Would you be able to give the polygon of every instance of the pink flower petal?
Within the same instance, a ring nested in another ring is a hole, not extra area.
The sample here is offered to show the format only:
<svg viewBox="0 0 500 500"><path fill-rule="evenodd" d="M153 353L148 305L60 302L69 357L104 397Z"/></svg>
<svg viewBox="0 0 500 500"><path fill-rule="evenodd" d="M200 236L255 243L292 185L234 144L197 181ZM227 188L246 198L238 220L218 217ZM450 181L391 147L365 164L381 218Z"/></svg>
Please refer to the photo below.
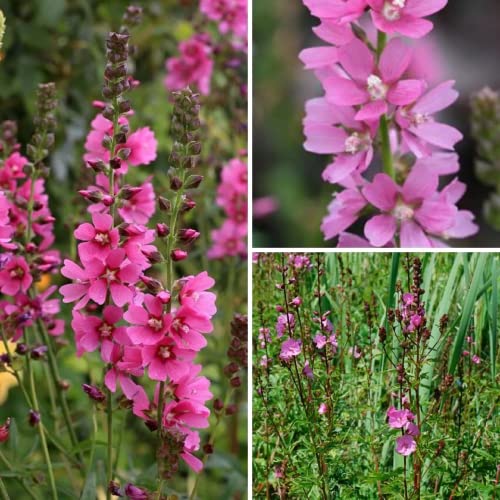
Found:
<svg viewBox="0 0 500 500"><path fill-rule="evenodd" d="M427 248L432 246L429 240L426 236L424 232L418 224L411 220L406 220L402 222L401 227L400 236L401 248Z"/></svg>
<svg viewBox="0 0 500 500"><path fill-rule="evenodd" d="M454 81L446 81L432 89L423 95L413 107L412 111L416 113L431 114L435 113L444 109L451 105L458 98L459 94L453 87L455 83Z"/></svg>
<svg viewBox="0 0 500 500"><path fill-rule="evenodd" d="M417 168L413 168L404 183L402 190L402 195L406 204L412 204L421 200L429 197L435 193L438 187L439 180L437 175L427 168L422 166Z"/></svg>
<svg viewBox="0 0 500 500"><path fill-rule="evenodd" d="M320 154L333 154L345 151L345 143L347 136L346 132L341 128L330 125L314 124L315 125L309 124L304 126L304 132L306 136L306 140L303 147L308 151Z"/></svg>
<svg viewBox="0 0 500 500"><path fill-rule="evenodd" d="M359 105L368 101L369 97L367 91L360 88L354 81L339 77L330 77L324 82L325 84L326 97L329 102L341 106Z"/></svg>
<svg viewBox="0 0 500 500"><path fill-rule="evenodd" d="M389 102L395 105L402 106L415 102L421 95L424 89L424 83L420 80L401 80L391 87L388 93L387 98Z"/></svg>
<svg viewBox="0 0 500 500"><path fill-rule="evenodd" d="M370 244L376 247L382 247L393 239L396 229L396 219L391 215L378 215L373 217L365 224L364 233Z"/></svg>
<svg viewBox="0 0 500 500"><path fill-rule="evenodd" d="M407 14L417 17L423 17L428 16L437 12L444 8L447 4L448 0L407 0L405 10Z"/></svg>
<svg viewBox="0 0 500 500"><path fill-rule="evenodd" d="M337 156L333 163L329 164L323 172L322 177L326 182L337 183L358 168L360 164L360 154L355 155L349 154L342 154Z"/></svg>
<svg viewBox="0 0 500 500"><path fill-rule="evenodd" d="M385 83L393 83L399 79L407 69L410 63L412 55L412 49L399 38L394 38L388 43L381 56L379 67L382 78Z"/></svg>
<svg viewBox="0 0 500 500"><path fill-rule="evenodd" d="M412 128L412 132L419 137L432 144L447 149L453 149L456 143L462 140L463 136L458 130L448 125L434 122L421 124L417 127Z"/></svg>
<svg viewBox="0 0 500 500"><path fill-rule="evenodd" d="M102 279L98 279L92 283L88 291L88 294L91 299L98 304L102 305L105 302L107 294L107 286L106 282Z"/></svg>
<svg viewBox="0 0 500 500"><path fill-rule="evenodd" d="M388 212L394 208L398 194L398 187L388 174L376 174L371 184L368 184L361 190L368 202L383 211Z"/></svg>
<svg viewBox="0 0 500 500"><path fill-rule="evenodd" d="M345 71L350 75L352 79L365 84L367 79L374 70L374 56L365 43L356 38L348 44L340 48L338 52L339 61Z"/></svg>
<svg viewBox="0 0 500 500"><path fill-rule="evenodd" d="M95 234L95 230L91 223L84 223L82 224L81 224L75 229L74 233L74 237L79 240L86 241L92 240L94 238Z"/></svg>
<svg viewBox="0 0 500 500"><path fill-rule="evenodd" d="M306 69L316 69L333 66L338 60L338 49L335 47L315 47L302 50L299 55L299 59L304 63Z"/></svg>
<svg viewBox="0 0 500 500"><path fill-rule="evenodd" d="M355 119L359 121L370 121L377 120L388 111L388 106L386 100L378 100L376 101L372 101L364 105L356 115Z"/></svg>

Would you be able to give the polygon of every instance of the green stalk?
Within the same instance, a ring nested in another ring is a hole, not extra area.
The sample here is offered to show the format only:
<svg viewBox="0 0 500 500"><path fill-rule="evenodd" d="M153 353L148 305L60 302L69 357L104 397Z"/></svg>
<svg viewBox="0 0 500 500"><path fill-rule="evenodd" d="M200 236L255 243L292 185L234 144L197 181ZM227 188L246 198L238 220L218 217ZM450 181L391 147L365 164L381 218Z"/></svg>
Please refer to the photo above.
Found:
<svg viewBox="0 0 500 500"><path fill-rule="evenodd" d="M44 427L42 423L42 417L37 397L33 369L31 365L31 360L30 355L26 355L26 363L28 375L31 394L31 398L33 405L33 410L37 412L40 416L40 420L37 426L40 437L41 445L44 457L47 467L49 481L52 497L53 500L58 500L58 497L50 454L48 450ZM25 334L27 342L29 345L28 333L29 329L27 329Z"/></svg>
<svg viewBox="0 0 500 500"><path fill-rule="evenodd" d="M32 499L37 500L38 500L38 498L34 492L26 483L24 478L16 476L16 479ZM7 469L11 472L12 472L16 471L12 465L2 452L0 450L0 459L4 464Z"/></svg>
<svg viewBox="0 0 500 500"><path fill-rule="evenodd" d="M10 498L8 492L2 479L0 475L0 492L3 499L4 500L10 500Z"/></svg>
<svg viewBox="0 0 500 500"><path fill-rule="evenodd" d="M381 153L384 172L392 178L395 179L395 172L393 162L392 153L390 145L389 131L387 115L384 114L380 119L380 125L379 132L381 144ZM386 45L387 35L382 32L378 32L376 55L378 61Z"/></svg>
<svg viewBox="0 0 500 500"><path fill-rule="evenodd" d="M111 500L111 494L109 486L113 479L113 427L112 429L113 421L112 394L110 390L107 389L107 405L106 409L107 417L107 473L106 496L107 500Z"/></svg>

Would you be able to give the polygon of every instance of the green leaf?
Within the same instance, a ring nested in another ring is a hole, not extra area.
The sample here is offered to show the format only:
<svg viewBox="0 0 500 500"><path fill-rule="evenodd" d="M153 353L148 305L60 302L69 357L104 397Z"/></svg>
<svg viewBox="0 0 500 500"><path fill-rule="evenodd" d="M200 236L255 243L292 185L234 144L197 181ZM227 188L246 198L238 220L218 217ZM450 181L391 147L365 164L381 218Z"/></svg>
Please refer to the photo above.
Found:
<svg viewBox="0 0 500 500"><path fill-rule="evenodd" d="M96 486L97 488L96 479L96 474L94 470L93 470L88 473L84 486L84 487L80 496L80 500L96 500Z"/></svg>

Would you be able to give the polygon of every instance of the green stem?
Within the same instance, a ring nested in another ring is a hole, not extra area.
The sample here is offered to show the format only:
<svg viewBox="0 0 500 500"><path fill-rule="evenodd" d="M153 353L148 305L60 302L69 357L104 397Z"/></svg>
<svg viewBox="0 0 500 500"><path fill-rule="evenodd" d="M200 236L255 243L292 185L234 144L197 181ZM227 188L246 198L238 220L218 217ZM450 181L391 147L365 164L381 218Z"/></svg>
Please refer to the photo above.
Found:
<svg viewBox="0 0 500 500"><path fill-rule="evenodd" d="M2 496L3 500L10 500L9 494L1 477L0 478L0 492Z"/></svg>
<svg viewBox="0 0 500 500"><path fill-rule="evenodd" d="M387 116L384 114L380 119L380 127L379 131L381 143L381 153L384 172L393 179L395 179L395 174L394 170L392 154L390 145L389 130ZM379 30L377 40L377 47L376 51L377 61L379 61L382 53L386 45L387 39L387 35Z"/></svg>
<svg viewBox="0 0 500 500"><path fill-rule="evenodd" d="M111 500L111 494L109 486L113 479L113 427L112 429L113 421L112 394L111 390L107 389L107 406L106 410L107 416L107 431L108 435L107 444L107 473L106 496L106 500Z"/></svg>
<svg viewBox="0 0 500 500"><path fill-rule="evenodd" d="M16 476L16 479L32 499L37 500L38 500L38 498L34 492L26 483L26 479L19 477ZM14 468L10 462L0 450L0 459L4 464L7 469L11 472L15 472Z"/></svg>
<svg viewBox="0 0 500 500"><path fill-rule="evenodd" d="M395 179L395 172L394 168L391 148L390 144L389 131L387 116L383 115L380 119L380 126L379 131L381 142L381 153L384 172L388 175L393 179Z"/></svg>
<svg viewBox="0 0 500 500"><path fill-rule="evenodd" d="M39 405L37 397L33 367L32 369L30 356L29 353L26 357L26 363L31 394L31 400L33 404L33 410L37 412L40 416L40 420L37 426L40 437L41 445L44 457L47 467L49 482L53 500L58 500L58 496L55 481L52 464L47 445L46 437ZM25 335L27 343L29 344L28 333L29 329L26 329Z"/></svg>

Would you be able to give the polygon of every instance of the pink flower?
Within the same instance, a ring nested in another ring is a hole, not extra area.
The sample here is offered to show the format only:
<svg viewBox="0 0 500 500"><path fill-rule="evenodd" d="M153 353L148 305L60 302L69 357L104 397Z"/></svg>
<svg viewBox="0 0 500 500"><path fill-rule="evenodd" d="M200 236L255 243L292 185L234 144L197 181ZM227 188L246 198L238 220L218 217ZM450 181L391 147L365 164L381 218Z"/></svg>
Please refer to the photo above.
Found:
<svg viewBox="0 0 500 500"><path fill-rule="evenodd" d="M212 317L217 311L215 304L216 296L214 293L205 291L214 286L215 280L209 276L207 272L203 271L197 275L188 277L183 281L183 285L179 293L179 301L181 305L185 305L194 309L208 317Z"/></svg>
<svg viewBox="0 0 500 500"><path fill-rule="evenodd" d="M190 365L189 371L176 382L176 387L174 391L174 396L180 400L189 400L198 403L204 403L212 398L213 395L210 391L210 382L206 377L198 376L201 371L202 367L201 365Z"/></svg>
<svg viewBox="0 0 500 500"><path fill-rule="evenodd" d="M326 336L320 334L316 334L314 338L314 342L315 344L318 349L322 349L327 343L327 339Z"/></svg>
<svg viewBox="0 0 500 500"><path fill-rule="evenodd" d="M165 405L163 416L163 425L168 428L170 427L185 426L197 428L206 428L209 426L208 419L210 412L203 404L188 400L183 400L179 402L172 400Z"/></svg>
<svg viewBox="0 0 500 500"><path fill-rule="evenodd" d="M302 371L303 375L310 379L312 379L314 378L314 374L312 369L308 361L306 361Z"/></svg>
<svg viewBox="0 0 500 500"><path fill-rule="evenodd" d="M371 15L373 22L378 30L390 34L396 33L413 38L420 38L426 35L432 30L433 26L432 22L421 18L434 14L445 7L448 0L367 0L368 3L372 10Z"/></svg>
<svg viewBox="0 0 500 500"><path fill-rule="evenodd" d="M391 428L405 428L406 425L414 419L414 415L408 410L404 409L400 410L396 410L394 407L390 407L387 412L388 423Z"/></svg>
<svg viewBox="0 0 500 500"><path fill-rule="evenodd" d="M349 354L350 354L356 359L357 359L361 358L362 354L357 345L353 346L355 347L350 347L349 350Z"/></svg>
<svg viewBox="0 0 500 500"><path fill-rule="evenodd" d="M180 348L173 339L167 336L162 336L155 345L144 345L141 350L142 354L143 366L148 368L149 377L153 380L166 381L168 376L175 383L190 371L190 365L185 362L194 360L195 351Z"/></svg>
<svg viewBox="0 0 500 500"><path fill-rule="evenodd" d="M415 437L420 435L420 431L417 425L411 422L408 422L405 427L405 429L406 433L410 435Z"/></svg>
<svg viewBox="0 0 500 500"><path fill-rule="evenodd" d="M475 355L474 354L471 358L471 361L476 364L479 365L481 362L481 358L479 356Z"/></svg>
<svg viewBox="0 0 500 500"><path fill-rule="evenodd" d="M196 36L186 41L181 42L179 46L180 56L167 59L166 63L167 73L165 80L165 86L171 90L179 90L189 86L196 85L201 93L205 95L209 95L213 68L213 62L211 58L211 47Z"/></svg>
<svg viewBox="0 0 500 500"><path fill-rule="evenodd" d="M128 344L130 341L127 335L126 326L117 326L116 324L122 319L123 313L119 307L113 306L106 306L103 311L103 317L101 318L94 316L86 316L76 310L73 311L73 320L71 324L76 336L77 354L79 357L85 352L93 352L101 345L106 343L115 341L121 344Z"/></svg>
<svg viewBox="0 0 500 500"><path fill-rule="evenodd" d="M143 127L130 134L123 148L129 148L131 151L129 156L126 161L132 166L147 165L154 161L157 156L157 141L153 131L148 127Z"/></svg>
<svg viewBox="0 0 500 500"><path fill-rule="evenodd" d="M0 267L0 291L5 294L13 296L20 292L27 292L33 281L29 266L24 257L20 256L12 256L11 258L7 258L7 262Z"/></svg>
<svg viewBox="0 0 500 500"><path fill-rule="evenodd" d="M174 314L174 318L170 326L170 332L179 346L189 350L198 351L206 346L207 342L202 333L209 333L213 331L213 326L209 318L203 314L201 314L196 310L183 304Z"/></svg>
<svg viewBox="0 0 500 500"><path fill-rule="evenodd" d="M328 408L326 404L325 403L321 403L319 406L318 413L321 415L323 415L327 413L328 412Z"/></svg>
<svg viewBox="0 0 500 500"><path fill-rule="evenodd" d="M201 0L200 5L200 11L210 19L218 21L220 33L224 34L231 31L238 36L245 37L247 30L247 0Z"/></svg>
<svg viewBox="0 0 500 500"><path fill-rule="evenodd" d="M298 356L301 352L301 340L289 339L284 342L281 346L281 351L279 356L282 360L289 361L294 357Z"/></svg>
<svg viewBox="0 0 500 500"><path fill-rule="evenodd" d="M117 248L119 240L119 234L118 229L113 228L113 220L111 216L107 214L94 213L92 216L93 224L88 223L84 223L78 226L74 233L75 238L86 242L78 244L78 249L79 255L82 261L87 261L93 258L105 259L112 249Z"/></svg>
<svg viewBox="0 0 500 500"><path fill-rule="evenodd" d="M276 325L277 337L279 338L283 336L285 332L287 332L289 327L292 332L295 326L295 317L291 312L287 314L282 314L278 317Z"/></svg>
<svg viewBox="0 0 500 500"><path fill-rule="evenodd" d="M212 247L208 250L207 255L209 259L220 259L226 257L230 257L239 256L244 258L247 253L247 247L245 239L248 231L247 224L239 224L230 219L226 219L222 226L218 229L212 231L211 235L213 242Z"/></svg>
<svg viewBox="0 0 500 500"><path fill-rule="evenodd" d="M141 185L139 190L128 199L122 200L122 206L117 210L125 222L140 224L147 224L155 211L155 195L153 187L149 179Z"/></svg>
<svg viewBox="0 0 500 500"><path fill-rule="evenodd" d="M455 81L447 81L437 86L420 97L415 103L399 108L396 113L396 122L401 128L402 140L417 157L429 156L432 152L431 147L452 150L457 142L462 139L462 134L451 126L435 122L432 115L444 109L457 100L459 94L453 87ZM443 174L454 173L458 168L457 164L455 169L439 172ZM449 162L449 156L445 159Z"/></svg>
<svg viewBox="0 0 500 500"><path fill-rule="evenodd" d="M333 199L328 208L328 214L325 216L321 225L321 229L326 239L334 238L351 226L359 217L361 211L367 204L365 197L356 189L349 188L335 194Z"/></svg>
<svg viewBox="0 0 500 500"><path fill-rule="evenodd" d="M400 234L401 247L430 247L431 243L425 233L439 234L454 226L458 210L456 206L437 193L438 177L426 167L412 169L401 189L387 174L377 174L372 183L365 186L362 191L365 199L384 213L373 217L365 224L365 235L372 245L380 247L391 241L399 228Z"/></svg>
<svg viewBox="0 0 500 500"><path fill-rule="evenodd" d="M356 110L351 107L341 107L330 104L325 98L311 99L306 104L306 116L304 120L304 132L306 136L305 150L321 154L335 154L335 160L323 171L323 180L336 184L357 170L359 174L367 169L373 159L373 141L379 124L368 125L355 120Z"/></svg>
<svg viewBox="0 0 500 500"><path fill-rule="evenodd" d="M160 299L151 295L144 295L144 300L146 308L137 305L131 304L124 316L125 320L134 326L128 327L127 331L131 340L136 344L154 345L162 339L170 327L172 320L171 315L165 312L163 304Z"/></svg>
<svg viewBox="0 0 500 500"><path fill-rule="evenodd" d="M367 6L367 0L304 0L304 4L308 7L312 15L323 19L323 18L331 20L338 24L346 24L355 21L362 16Z"/></svg>
<svg viewBox="0 0 500 500"><path fill-rule="evenodd" d="M393 39L388 43L381 56L379 64L375 64L374 55L366 45L358 39L354 40L339 49L339 62L348 77L332 76L325 79L324 84L327 100L333 104L340 106L362 105L360 109L355 116L355 120L370 121L377 120L389 111L389 105L403 106L412 103L421 95L425 84L420 80L401 80L402 76L411 61L412 50L399 39Z"/></svg>
<svg viewBox="0 0 500 500"><path fill-rule="evenodd" d="M408 456L415 452L417 447L415 439L411 435L405 434L405 435L398 437L396 441L396 452L404 456Z"/></svg>
<svg viewBox="0 0 500 500"><path fill-rule="evenodd" d="M132 300L132 292L127 285L136 283L140 274L140 268L125 258L125 251L119 248L111 251L104 261L93 259L84 263L83 269L73 262L67 259L64 262L64 266L61 270L62 275L76 281L76 283L62 286L59 290L64 297L64 303L80 300L75 306L77 310L85 306L90 299L101 305L105 303L108 289L115 304L121 307Z"/></svg>

